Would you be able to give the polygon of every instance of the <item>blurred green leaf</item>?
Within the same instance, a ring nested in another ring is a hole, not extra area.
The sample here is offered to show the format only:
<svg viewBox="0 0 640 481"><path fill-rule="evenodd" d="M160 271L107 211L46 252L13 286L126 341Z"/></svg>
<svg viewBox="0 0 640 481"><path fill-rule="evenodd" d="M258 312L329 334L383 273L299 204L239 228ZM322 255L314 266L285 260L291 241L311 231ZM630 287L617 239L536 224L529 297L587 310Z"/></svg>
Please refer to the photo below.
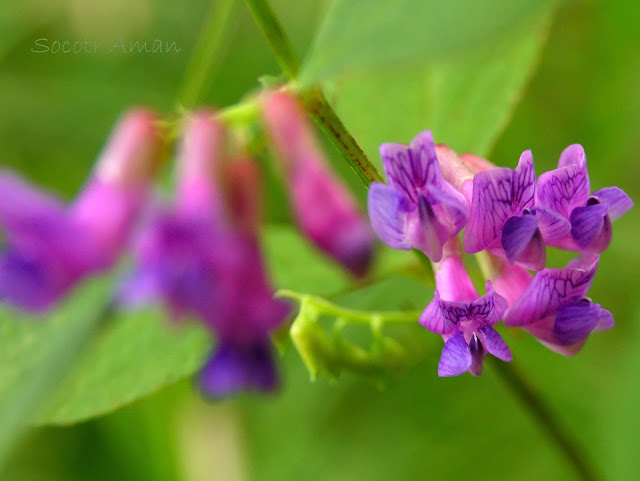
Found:
<svg viewBox="0 0 640 481"><path fill-rule="evenodd" d="M402 61L412 61L431 62L444 59L519 31L551 4L551 0L521 0L516 2L508 0L492 0L480 2L473 0L461 0L454 2L445 2L437 0L335 0L332 5L321 28L300 76L300 83L305 86L329 80L349 71L357 71L370 67L395 68Z"/></svg>
<svg viewBox="0 0 640 481"><path fill-rule="evenodd" d="M170 326L161 307L157 306L138 311L120 312L96 337L53 396L47 395L42 401L42 410L34 421L39 424L69 424L109 412L194 373L201 365L211 345L210 336L203 327L195 323L184 326ZM103 281L96 286L91 282L72 295L56 313L44 319L29 321L23 316L6 309L1 311L0 324L0 399L8 399L7 393L28 386L49 358L51 350L58 348L75 324L68 320L68 313L90 322L91 314L109 292ZM307 289L313 292L332 294L347 290L353 281L339 267L319 253L290 227L268 226L265 230L265 253L274 278L274 285L283 288ZM380 262L380 270L392 269L407 259L393 255L386 255ZM53 377L55 384L61 380ZM24 414L34 416L33 411Z"/></svg>
<svg viewBox="0 0 640 481"><path fill-rule="evenodd" d="M138 312L120 313L115 321L104 329L87 350L47 407L36 419L37 424L69 424L107 413L194 373L202 364L211 344L209 336L203 327L195 324L172 330L168 328L166 317L158 308ZM31 354L30 350L22 355Z"/></svg>
<svg viewBox="0 0 640 481"><path fill-rule="evenodd" d="M0 309L0 338L3 344L0 353L0 444L0 469L4 465L23 429L42 406L46 404L59 383L67 375L101 321L105 321L110 312L104 293L110 291L111 279L100 278L83 286L56 310L47 323L41 319L24 316L19 317L8 309Z"/></svg>
<svg viewBox="0 0 640 481"><path fill-rule="evenodd" d="M518 29L516 33L474 54L433 65L421 65L408 68L369 72L346 78L337 85L334 96L338 113L371 159L378 159L378 145L383 142L409 142L419 131L431 129L437 142L447 143L459 152L470 151L480 155L487 155L494 142L505 127L518 100L536 65L547 36L551 16L548 12Z"/></svg>

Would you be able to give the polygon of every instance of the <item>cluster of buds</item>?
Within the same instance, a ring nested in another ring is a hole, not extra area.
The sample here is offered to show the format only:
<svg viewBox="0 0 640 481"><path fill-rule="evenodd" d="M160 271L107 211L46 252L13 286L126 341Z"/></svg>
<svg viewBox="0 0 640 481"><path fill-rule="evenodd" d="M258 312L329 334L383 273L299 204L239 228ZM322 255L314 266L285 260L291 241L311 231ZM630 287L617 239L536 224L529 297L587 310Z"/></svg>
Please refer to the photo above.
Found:
<svg viewBox="0 0 640 481"><path fill-rule="evenodd" d="M118 288L115 301L127 308L161 301L176 320L186 316L199 318L216 336L217 346L199 374L199 385L206 396L221 397L243 390L272 390L278 383L269 336L289 315L289 304L275 299L260 248L261 171L244 147L235 142L215 112L203 110L190 114L185 120L177 156L176 187L172 200L160 200L153 190L154 179L166 138L154 113L135 109L121 118L86 187L68 207L54 196L40 191L9 172L0 172L0 222L5 231L5 250L0 255L0 300L31 312L48 312L86 277L111 269L123 254L131 254L134 266ZM261 99L263 122L281 166L299 229L311 242L357 276L365 276L371 263L374 237L350 192L331 172L313 136L313 131L295 97L285 93L269 93Z"/></svg>
<svg viewBox="0 0 640 481"><path fill-rule="evenodd" d="M458 155L447 146L434 144L431 132L425 131L417 136L410 145L382 144L380 151L388 184L375 183L370 187L368 203L371 226L383 242L396 249L419 249L434 263L436 294L420 317L420 324L431 332L442 335L445 341L438 369L439 376L455 376L468 371L475 376L481 374L483 358L489 353L504 361L513 359L509 348L493 326L502 319L507 326L521 327L554 351L572 356L581 349L590 333L610 328L615 324L611 313L585 297L597 269L599 254L609 246L612 234L611 222L631 208L634 202L618 187L603 188L591 194L584 150L580 145L570 145L561 154L557 169L544 173L536 180L532 152L524 151L515 169L497 167L486 160L470 154ZM486 295L479 296L462 262L462 253L457 236L463 229L463 249L470 254L483 252L485 264L491 265L491 279L486 282ZM547 268L546 245L580 253L563 268Z"/></svg>

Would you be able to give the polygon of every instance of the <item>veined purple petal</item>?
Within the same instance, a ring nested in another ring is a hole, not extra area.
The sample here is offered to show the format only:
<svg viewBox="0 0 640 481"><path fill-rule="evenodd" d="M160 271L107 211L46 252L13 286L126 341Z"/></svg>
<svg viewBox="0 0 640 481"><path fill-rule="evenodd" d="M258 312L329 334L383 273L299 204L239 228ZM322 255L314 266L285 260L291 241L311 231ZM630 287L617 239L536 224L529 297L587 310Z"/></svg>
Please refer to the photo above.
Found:
<svg viewBox="0 0 640 481"><path fill-rule="evenodd" d="M542 235L545 242L547 242L559 239L569 235L571 230L571 225L569 221L557 213L544 207L538 206L534 206L531 210L538 220L538 228Z"/></svg>
<svg viewBox="0 0 640 481"><path fill-rule="evenodd" d="M468 371L472 364L472 355L469 346L465 341L463 333L459 332L450 337L445 343L442 352L438 367L438 375L441 377L447 377L456 376Z"/></svg>
<svg viewBox="0 0 640 481"><path fill-rule="evenodd" d="M434 299L429 303L419 318L419 323L428 330L436 334L449 334L453 332L457 329L457 322L458 320L454 312L452 316L452 309L448 309L446 305L444 311L442 308L442 302L438 291L436 290L434 295Z"/></svg>
<svg viewBox="0 0 640 481"><path fill-rule="evenodd" d="M414 138L410 146L399 144L388 143L380 145L380 153L383 165L389 184L401 191L415 204L418 200L418 194L426 185L431 184L439 185L443 180L439 167L433 139L430 131L424 131Z"/></svg>
<svg viewBox="0 0 640 481"><path fill-rule="evenodd" d="M597 267L597 256L585 256L584 260L570 262L565 268L547 268L535 275L518 300L511 306L504 321L505 325L512 326L521 326L533 323L548 316L556 311L560 304L568 300L584 297L594 277Z"/></svg>
<svg viewBox="0 0 640 481"><path fill-rule="evenodd" d="M419 165L414 165L409 149L406 145L394 143L385 143L380 145L379 150L383 166L389 185L401 192L413 203L417 203L418 190L423 186L423 183L426 179L426 166L420 171ZM414 177L415 173L419 176ZM419 161L420 157L415 160Z"/></svg>
<svg viewBox="0 0 640 481"><path fill-rule="evenodd" d="M511 169L505 168L497 168L492 170L480 172L473 178L473 190L471 207L469 219L465 229L463 241L464 249L467 253L474 253L485 249L500 237L504 224L512 212L512 181L513 173Z"/></svg>
<svg viewBox="0 0 640 481"><path fill-rule="evenodd" d="M546 262L546 257L545 248L538 227L538 221L536 215L527 214L520 216L511 216L505 223L502 232L501 242L509 263L513 263L521 257L527 247L531 247L533 252L534 264L539 270L543 268Z"/></svg>
<svg viewBox="0 0 640 481"><path fill-rule="evenodd" d="M508 307L507 301L501 296L494 291L491 281L487 281L485 285L487 293L471 303L469 309L467 317L485 325L494 325L501 319Z"/></svg>
<svg viewBox="0 0 640 481"><path fill-rule="evenodd" d="M614 324L613 318L610 312L593 303L589 299L583 298L561 303L556 313L551 313L545 317L533 323L522 327L528 332L538 339L541 343L553 351L565 356L573 356L581 350L591 332L595 332L611 328Z"/></svg>
<svg viewBox="0 0 640 481"><path fill-rule="evenodd" d="M598 323L600 316L600 306L593 303L589 300L584 298L576 301L563 303L558 307L553 328L553 333L558 344L566 346L574 344L585 339Z"/></svg>
<svg viewBox="0 0 640 481"><path fill-rule="evenodd" d="M414 177L417 181L415 185L423 187L428 185L440 187L445 182L439 164L436 149L431 131L427 130L418 134L410 143L409 148L411 152L412 162L412 169L414 173Z"/></svg>
<svg viewBox="0 0 640 481"><path fill-rule="evenodd" d="M268 340L266 340L245 346L233 344L222 339L219 344L214 354L208 361L199 375L200 388L205 395L217 398L225 397L246 390L272 391L277 387L278 383L277 373Z"/></svg>
<svg viewBox="0 0 640 481"><path fill-rule="evenodd" d="M506 362L512 362L512 355L509 348L498 332L492 326L485 326L478 329L479 332L482 336L481 341L488 352L499 359Z"/></svg>
<svg viewBox="0 0 640 481"><path fill-rule="evenodd" d="M371 225L373 230L384 243L389 246L396 249L410 249L411 245L407 237L407 216L408 212L411 207L403 194L396 189L386 184L374 182L370 185L368 195L368 208Z"/></svg>
<svg viewBox="0 0 640 481"><path fill-rule="evenodd" d="M574 208L570 215L571 229L571 235L581 249L586 249L597 243L598 245L596 251L601 252L609 245L611 238L611 228L605 228L610 221L606 219L607 213L607 207L599 203L594 197L592 202L588 201L586 206ZM600 239L603 233L605 238Z"/></svg>
<svg viewBox="0 0 640 481"><path fill-rule="evenodd" d="M558 168L564 168L573 165L577 165L579 166L586 165L586 155L583 147L579 144L572 144L565 148L561 154L559 160L558 164Z"/></svg>
<svg viewBox="0 0 640 481"><path fill-rule="evenodd" d="M633 202L627 194L621 189L617 187L607 187L594 192L592 196L599 200L600 204L607 206L609 218L613 221L620 217L625 213L633 206Z"/></svg>
<svg viewBox="0 0 640 481"><path fill-rule="evenodd" d="M512 204L516 213L523 209L531 207L534 203L535 185L535 174L533 158L531 151L527 150L522 153L517 166L513 173L512 188Z"/></svg>
<svg viewBox="0 0 640 481"><path fill-rule="evenodd" d="M479 298L471 302L445 300L441 298L439 291L435 290L435 296L421 316L419 321L421 325L432 332L439 334L448 334L458 329L461 322L471 322L473 326L480 325L493 325L499 322L508 307L506 300L494 292L491 281L487 281L486 285L487 293Z"/></svg>
<svg viewBox="0 0 640 481"><path fill-rule="evenodd" d="M440 187L433 185L427 186L427 197L432 204L438 220L446 229L448 233L447 239L457 234L464 228L469 216L469 205L465 197L451 185L443 182Z"/></svg>
<svg viewBox="0 0 640 481"><path fill-rule="evenodd" d="M589 180L584 153L581 146L576 144L568 147L560 157L559 168L542 174L537 181L536 204L553 210L568 219L573 208L584 205L588 199L590 190Z"/></svg>

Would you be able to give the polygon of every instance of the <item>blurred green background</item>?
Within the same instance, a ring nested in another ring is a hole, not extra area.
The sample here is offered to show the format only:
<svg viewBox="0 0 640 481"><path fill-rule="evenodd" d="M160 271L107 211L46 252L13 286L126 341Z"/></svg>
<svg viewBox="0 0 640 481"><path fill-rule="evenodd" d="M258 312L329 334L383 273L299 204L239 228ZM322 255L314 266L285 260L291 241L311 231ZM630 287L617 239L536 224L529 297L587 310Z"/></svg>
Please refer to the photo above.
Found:
<svg viewBox="0 0 640 481"><path fill-rule="evenodd" d="M507 479L512 480L573 479L574 474L541 430L489 366L483 378L438 379L435 374L439 345L435 342L426 360L379 391L367 382L347 375L334 385L322 379L312 384L295 350L289 350L281 362L285 382L281 392L268 398L250 396L208 405L193 392L190 380L181 382L108 415L70 427L48 427L33 430L12 459L3 479L12 480L320 480ZM27 0L0 5L0 163L70 198L83 181L116 117L131 105L145 104L172 114L186 65L211 2L197 0L184 4L162 0L125 1ZM640 6L637 2L571 1L558 8L540 62L511 119L488 158L497 164L513 166L522 150L532 148L538 173L554 168L562 148L577 141L586 148L593 190L614 184L623 188L634 199L640 198L640 87ZM639 301L636 297L640 216L636 208L615 224L612 246L604 253L589 297L613 312L617 328L592 337L578 357L567 360L549 352L527 336L507 334L518 364L609 480L640 480L640 466L636 453L640 440L640 388ZM223 32L223 46L200 103L226 107L257 86L257 77L280 72L245 6L238 1ZM182 51L162 54L83 53L78 55L30 52L37 38L102 41L107 46L119 38L174 41ZM300 55L306 52L327 5L323 2L273 1L273 5ZM334 153L335 163L362 199L365 193L354 176ZM277 208L268 211L271 222L286 218Z"/></svg>

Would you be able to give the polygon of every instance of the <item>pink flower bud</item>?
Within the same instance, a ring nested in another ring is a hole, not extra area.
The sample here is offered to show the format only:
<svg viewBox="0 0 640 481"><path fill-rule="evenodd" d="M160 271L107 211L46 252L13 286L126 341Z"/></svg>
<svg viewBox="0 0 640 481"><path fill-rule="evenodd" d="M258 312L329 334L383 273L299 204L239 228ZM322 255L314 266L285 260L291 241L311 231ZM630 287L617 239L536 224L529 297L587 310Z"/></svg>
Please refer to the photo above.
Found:
<svg viewBox="0 0 640 481"><path fill-rule="evenodd" d="M285 174L294 214L297 223L302 232L319 248L334 258L354 274L358 276L365 275L370 265L373 247L373 238L366 221L357 207L356 201L343 183L330 171L313 134L312 129L295 97L287 93L275 93L268 96L264 104L264 114L265 124Z"/></svg>
<svg viewBox="0 0 640 481"><path fill-rule="evenodd" d="M228 185L227 190L226 201L228 206L230 219L234 228L251 236L255 236L258 229L261 217L261 181L259 169L253 160L245 158L235 160L228 165L227 170Z"/></svg>
<svg viewBox="0 0 640 481"><path fill-rule="evenodd" d="M158 165L163 141L160 129L157 125L157 119L154 113L143 109L135 109L125 114L118 123L99 157L92 177L80 194L70 207L69 215L72 222L91 236L99 248L104 250L110 263L126 242L146 195Z"/></svg>
<svg viewBox="0 0 640 481"><path fill-rule="evenodd" d="M176 196L177 207L180 211L201 216L207 216L213 214L221 215L222 207L219 189L216 184L222 176L221 172L225 166L222 161L226 134L222 126L211 111L202 110L192 115L187 121L180 147L178 169L178 180Z"/></svg>

